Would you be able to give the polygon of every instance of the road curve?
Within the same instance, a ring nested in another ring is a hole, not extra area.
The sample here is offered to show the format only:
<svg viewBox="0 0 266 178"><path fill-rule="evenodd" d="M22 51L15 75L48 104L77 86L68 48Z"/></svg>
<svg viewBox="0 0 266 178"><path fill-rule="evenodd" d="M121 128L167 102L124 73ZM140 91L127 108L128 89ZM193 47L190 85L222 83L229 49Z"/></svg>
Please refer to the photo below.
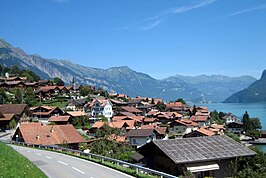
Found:
<svg viewBox="0 0 266 178"><path fill-rule="evenodd" d="M133 177L128 175L107 167L85 160L59 153L43 150L41 150L25 147L10 145L12 148L27 158L31 161L43 171L48 177L53 178L59 178L63 177L66 178L97 178L131 178Z"/></svg>

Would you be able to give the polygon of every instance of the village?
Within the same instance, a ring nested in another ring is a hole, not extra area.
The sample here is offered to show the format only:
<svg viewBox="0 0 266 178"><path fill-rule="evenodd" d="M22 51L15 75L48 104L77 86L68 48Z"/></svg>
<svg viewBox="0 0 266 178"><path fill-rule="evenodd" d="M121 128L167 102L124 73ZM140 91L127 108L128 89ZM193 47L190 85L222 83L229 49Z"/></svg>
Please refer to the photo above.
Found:
<svg viewBox="0 0 266 178"><path fill-rule="evenodd" d="M175 175L187 175L188 173L198 176L223 177L232 175L234 170L229 166L231 161L236 161L238 157L254 156L257 154L245 146L228 137L229 136L238 138L243 135L243 124L240 118L231 113L212 113L207 107L201 106L189 106L184 100L180 98L175 101L165 102L160 98L152 98L140 96L131 97L121 93L110 93L94 86L86 86L80 85L74 82L70 86L58 85L49 80L41 80L34 82L29 82L27 77L10 77L8 76L0 78L0 87L6 91L15 88L24 91L30 88L34 91L36 101L41 101L36 105L29 105L22 102L19 104L0 104L0 121L1 137L28 144L51 145L56 145L89 152L94 150L90 145L96 145L103 138L121 145L127 145L131 153L130 159L126 159L138 164ZM55 99L58 103L58 98L63 98L64 103L63 107L50 105ZM105 156L111 156L116 151L112 149L112 153L108 152ZM95 153L101 154L99 151Z"/></svg>

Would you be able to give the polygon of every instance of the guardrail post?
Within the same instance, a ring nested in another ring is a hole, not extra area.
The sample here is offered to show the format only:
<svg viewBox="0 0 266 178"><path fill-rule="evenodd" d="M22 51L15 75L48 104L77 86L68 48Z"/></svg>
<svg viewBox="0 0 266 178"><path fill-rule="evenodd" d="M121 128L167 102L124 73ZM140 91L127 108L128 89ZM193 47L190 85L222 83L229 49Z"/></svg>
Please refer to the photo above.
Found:
<svg viewBox="0 0 266 178"><path fill-rule="evenodd" d="M101 163L104 163L104 159L102 157L101 159Z"/></svg>
<svg viewBox="0 0 266 178"><path fill-rule="evenodd" d="M139 169L137 167L136 169L136 173L138 176L139 172Z"/></svg>

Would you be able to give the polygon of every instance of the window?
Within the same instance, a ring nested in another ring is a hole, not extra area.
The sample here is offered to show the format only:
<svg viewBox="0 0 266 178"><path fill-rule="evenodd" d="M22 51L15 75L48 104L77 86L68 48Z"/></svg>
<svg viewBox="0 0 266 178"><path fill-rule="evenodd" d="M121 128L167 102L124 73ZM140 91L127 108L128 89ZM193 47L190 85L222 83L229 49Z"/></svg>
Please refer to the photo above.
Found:
<svg viewBox="0 0 266 178"><path fill-rule="evenodd" d="M132 139L133 144L137 144L136 139Z"/></svg>

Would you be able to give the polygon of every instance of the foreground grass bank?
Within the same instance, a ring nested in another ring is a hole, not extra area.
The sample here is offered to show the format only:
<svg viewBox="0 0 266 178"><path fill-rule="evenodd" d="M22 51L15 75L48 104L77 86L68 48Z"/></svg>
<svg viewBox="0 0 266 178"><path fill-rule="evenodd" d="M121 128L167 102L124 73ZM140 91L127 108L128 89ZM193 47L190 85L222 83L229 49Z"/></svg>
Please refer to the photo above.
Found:
<svg viewBox="0 0 266 178"><path fill-rule="evenodd" d="M10 147L0 142L0 178L17 177L31 177L46 178L47 176L31 162L27 159L18 153Z"/></svg>

